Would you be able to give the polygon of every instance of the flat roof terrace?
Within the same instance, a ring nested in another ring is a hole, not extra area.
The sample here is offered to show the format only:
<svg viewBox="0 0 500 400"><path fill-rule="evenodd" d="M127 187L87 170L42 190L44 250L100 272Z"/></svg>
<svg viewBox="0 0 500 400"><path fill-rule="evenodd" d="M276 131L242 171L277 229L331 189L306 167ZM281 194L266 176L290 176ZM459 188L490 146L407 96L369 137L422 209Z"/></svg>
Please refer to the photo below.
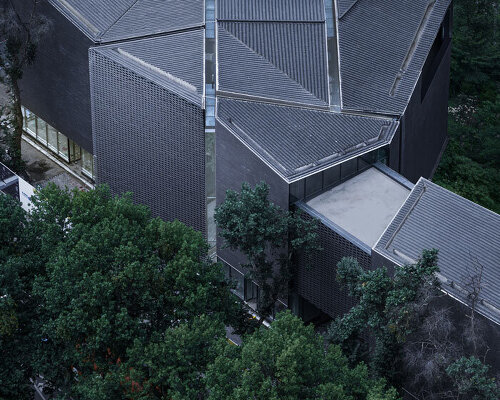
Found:
<svg viewBox="0 0 500 400"><path fill-rule="evenodd" d="M372 248L380 237L409 195L412 184L385 166L371 168L343 183L317 196L305 204L344 230Z"/></svg>

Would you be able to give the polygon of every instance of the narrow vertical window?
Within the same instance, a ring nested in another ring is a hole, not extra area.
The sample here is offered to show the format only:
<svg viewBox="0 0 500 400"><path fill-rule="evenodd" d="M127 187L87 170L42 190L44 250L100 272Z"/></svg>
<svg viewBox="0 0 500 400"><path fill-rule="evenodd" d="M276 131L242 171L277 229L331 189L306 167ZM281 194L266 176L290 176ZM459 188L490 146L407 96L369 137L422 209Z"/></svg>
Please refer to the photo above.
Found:
<svg viewBox="0 0 500 400"><path fill-rule="evenodd" d="M337 35L336 26L337 22L336 17L336 13L334 0L325 0L326 29L327 33L328 66L329 81L330 103L331 109L340 110L341 101L340 94L340 83L338 61L338 54Z"/></svg>
<svg viewBox="0 0 500 400"><path fill-rule="evenodd" d="M216 229L214 217L216 202L216 181L215 134L216 78L216 52L215 29L215 0L206 0L205 3L205 171L206 193L207 238L211 251L215 251L216 239Z"/></svg>

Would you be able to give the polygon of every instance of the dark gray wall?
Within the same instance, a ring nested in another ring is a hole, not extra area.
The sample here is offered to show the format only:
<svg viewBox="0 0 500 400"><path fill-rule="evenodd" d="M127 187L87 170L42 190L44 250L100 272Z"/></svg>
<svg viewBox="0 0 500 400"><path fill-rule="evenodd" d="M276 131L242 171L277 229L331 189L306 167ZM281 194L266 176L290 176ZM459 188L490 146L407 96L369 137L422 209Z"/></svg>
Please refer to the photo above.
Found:
<svg viewBox="0 0 500 400"><path fill-rule="evenodd" d="M342 288L336 279L337 267L337 263L344 257L352 257L356 258L361 266L366 269L370 268L371 262L370 255L345 238L334 231L324 224L319 222L319 236L320 244L323 250L312 255L311 267L307 268L305 258L299 258L299 265L294 286L294 290L301 296L319 309L333 318L341 316L350 310L355 304L355 300L349 296L346 289ZM305 214L306 218L311 219L312 218L309 214Z"/></svg>
<svg viewBox="0 0 500 400"><path fill-rule="evenodd" d="M266 182L270 187L269 199L284 210L289 210L289 185L283 180L256 156L222 125L217 120L216 129L216 172L217 182L216 186L217 200L217 204L224 202L226 190L231 189L239 192L242 182L247 182L253 186L262 181ZM239 253L221 248L222 243L222 239L218 238L217 246L218 248L217 254L221 257L228 263L234 266L238 266L242 262L244 262L244 257Z"/></svg>
<svg viewBox="0 0 500 400"><path fill-rule="evenodd" d="M430 178L439 159L443 147L447 138L447 114L449 87L449 80L451 45L447 49L436 72L423 101L421 99L422 76L418 81L409 104L402 119L402 148L400 173L412 182L416 182L421 177Z"/></svg>
<svg viewBox="0 0 500 400"><path fill-rule="evenodd" d="M52 28L48 35L40 43L34 64L26 68L23 79L21 80L22 104L88 151L92 152L92 139L90 97L88 55L88 49L93 43L52 6L46 0L39 3L40 11L52 21ZM26 9L32 0L16 0Z"/></svg>
<svg viewBox="0 0 500 400"><path fill-rule="evenodd" d="M401 123L397 130L389 147L389 167L395 171L400 173L400 163L401 133Z"/></svg>
<svg viewBox="0 0 500 400"><path fill-rule="evenodd" d="M153 214L167 220L178 220L204 233L206 229L205 182L205 154L204 111L199 107L189 102L96 51L90 53L93 114L94 142L96 161L97 183L108 183L114 193L133 192L135 201L150 206Z"/></svg>

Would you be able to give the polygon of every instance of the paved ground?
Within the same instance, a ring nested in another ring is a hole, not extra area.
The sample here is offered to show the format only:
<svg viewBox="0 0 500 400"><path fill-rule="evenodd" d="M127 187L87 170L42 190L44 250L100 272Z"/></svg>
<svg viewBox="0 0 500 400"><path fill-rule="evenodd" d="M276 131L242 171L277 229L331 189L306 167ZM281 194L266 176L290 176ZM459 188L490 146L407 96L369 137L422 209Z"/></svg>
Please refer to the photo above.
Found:
<svg viewBox="0 0 500 400"><path fill-rule="evenodd" d="M39 186L44 187L51 182L62 188L67 187L70 189L76 188L85 189L84 185L65 170L51 160L28 143L23 140L22 145L22 154L23 158L26 163L26 171L29 177L30 183L34 186Z"/></svg>
<svg viewBox="0 0 500 400"><path fill-rule="evenodd" d="M29 182L34 186L39 186L44 187L51 181L61 188L68 187L69 189L78 188L84 189L85 185L70 174L35 148L25 141L23 139L22 144L22 156L27 165L26 170ZM6 92L5 86L0 84L0 105L5 105L8 100L8 96Z"/></svg>
<svg viewBox="0 0 500 400"><path fill-rule="evenodd" d="M238 346L240 346L242 343L242 338L238 335L233 334L232 329L231 327L227 326L226 327L226 337L233 343Z"/></svg>

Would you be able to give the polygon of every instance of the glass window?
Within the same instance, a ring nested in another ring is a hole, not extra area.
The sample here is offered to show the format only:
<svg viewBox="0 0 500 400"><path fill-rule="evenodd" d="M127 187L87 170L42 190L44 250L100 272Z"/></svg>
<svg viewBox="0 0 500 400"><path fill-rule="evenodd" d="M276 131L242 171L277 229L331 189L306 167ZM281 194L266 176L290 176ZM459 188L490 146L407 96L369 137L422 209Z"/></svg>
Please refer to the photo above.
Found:
<svg viewBox="0 0 500 400"><path fill-rule="evenodd" d="M215 146L215 131L210 130L209 132L207 129L205 136L205 163L206 172L205 170L206 184L206 193L207 197L211 198L216 196L216 169Z"/></svg>
<svg viewBox="0 0 500 400"><path fill-rule="evenodd" d="M48 140L48 147L52 150L57 153L58 151L58 134L57 130L53 127L47 124Z"/></svg>
<svg viewBox="0 0 500 400"><path fill-rule="evenodd" d="M58 132L58 154L64 159L69 162L69 147L68 138L60 132Z"/></svg>
<svg viewBox="0 0 500 400"><path fill-rule="evenodd" d="M311 176L307 178L306 179L306 198L307 198L317 193L322 190L322 184L323 186L322 177L322 173L318 173L316 174Z"/></svg>
<svg viewBox="0 0 500 400"><path fill-rule="evenodd" d="M216 198L207 198L207 241L211 247L215 246L216 242L216 225L214 216L215 212L216 204Z"/></svg>
<svg viewBox="0 0 500 400"><path fill-rule="evenodd" d="M240 273L240 272L233 268L232 267L230 271L231 277L231 282L232 280L235 284L235 291L238 296L243 299L244 298L244 294L245 280L244 275Z"/></svg>
<svg viewBox="0 0 500 400"><path fill-rule="evenodd" d="M383 164L387 165L389 156L389 149L388 147L384 147L377 150L377 161L381 162Z"/></svg>
<svg viewBox="0 0 500 400"><path fill-rule="evenodd" d="M46 146L47 144L47 125L45 121L40 118L36 117L37 133L37 140Z"/></svg>
<svg viewBox="0 0 500 400"><path fill-rule="evenodd" d="M81 153L80 146L77 145L74 141L70 140L69 139L70 149L70 162L74 162L80 159L81 157Z"/></svg>
<svg viewBox="0 0 500 400"><path fill-rule="evenodd" d="M356 174L357 170L357 159L353 159L341 164L341 179L344 180Z"/></svg>
<svg viewBox="0 0 500 400"><path fill-rule="evenodd" d="M81 148L82 169L82 173L87 176L91 178L93 178L93 158L92 154Z"/></svg>
<svg viewBox="0 0 500 400"><path fill-rule="evenodd" d="M339 183L340 181L340 169L341 169L340 165L338 165L328 169L323 172L324 176L324 182L325 188L331 187Z"/></svg>
<svg viewBox="0 0 500 400"><path fill-rule="evenodd" d="M295 182L290 185L290 195L291 201L303 200L304 198L304 187L305 181L303 178L302 180Z"/></svg>
<svg viewBox="0 0 500 400"><path fill-rule="evenodd" d="M245 300L248 301L256 301L258 298L258 287L251 279L245 278Z"/></svg>
<svg viewBox="0 0 500 400"><path fill-rule="evenodd" d="M34 137L36 137L36 116L32 112L27 109L26 110L26 128L28 133Z"/></svg>

